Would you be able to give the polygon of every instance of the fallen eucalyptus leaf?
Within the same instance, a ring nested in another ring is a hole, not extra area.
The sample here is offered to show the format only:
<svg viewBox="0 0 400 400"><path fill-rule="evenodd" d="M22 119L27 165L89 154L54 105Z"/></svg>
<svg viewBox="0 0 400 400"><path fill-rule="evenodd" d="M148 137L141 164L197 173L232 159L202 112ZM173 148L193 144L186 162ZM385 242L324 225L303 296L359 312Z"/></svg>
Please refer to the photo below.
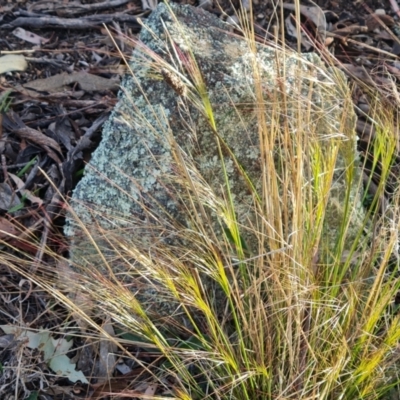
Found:
<svg viewBox="0 0 400 400"><path fill-rule="evenodd" d="M43 43L48 43L49 39L44 38L32 32L26 30L20 27L17 27L12 33L13 35L21 39L33 44L40 45Z"/></svg>
<svg viewBox="0 0 400 400"><path fill-rule="evenodd" d="M11 54L0 57L0 74L3 74L8 72L19 71L25 71L28 65L27 61L23 55L18 55Z"/></svg>
<svg viewBox="0 0 400 400"><path fill-rule="evenodd" d="M37 349L43 352L44 360L57 375L65 377L74 382L80 381L83 383L89 383L88 381L81 371L75 371L76 364L71 362L71 361L65 354L69 351L73 344L72 340L68 341L64 339L53 339L50 334L50 331L43 330L36 332L16 326L10 325L0 325L5 334L12 334L17 339L22 341L27 340L27 346L31 349Z"/></svg>

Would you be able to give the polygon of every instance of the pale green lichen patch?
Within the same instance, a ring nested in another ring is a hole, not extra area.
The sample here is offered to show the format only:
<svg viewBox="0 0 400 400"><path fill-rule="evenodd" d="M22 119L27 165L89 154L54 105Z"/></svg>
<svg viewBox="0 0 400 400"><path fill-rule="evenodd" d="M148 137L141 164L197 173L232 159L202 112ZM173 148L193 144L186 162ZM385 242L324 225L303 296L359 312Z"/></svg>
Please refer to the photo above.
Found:
<svg viewBox="0 0 400 400"><path fill-rule="evenodd" d="M148 28L141 33L141 41L167 63L179 68L184 61L176 59L175 45L183 52L191 50L202 73L215 120L216 130L235 157L235 162L225 148L221 161L215 133L210 127L210 121L189 101L194 99L180 95L153 71L150 59L146 68L144 58L139 51L134 51L131 68L135 75L124 80L119 102L104 127L102 140L73 195L72 204L77 215L88 225L101 227L111 235L122 234L131 245L143 248L148 245L150 254L160 242L176 246L182 243L176 239L180 229L190 228L194 222L183 199L189 188L179 175L173 146L175 141L190 168L192 182L203 180L202 192L197 193L200 200L209 207L211 216L219 214L219 198L226 198L228 187L232 195L237 220L243 228L243 237L253 252L259 250L250 230L245 228L255 222L254 192L249 191L248 183L238 171L238 165L242 166L257 191L261 193L260 145L257 112L253 109L256 102L252 65L256 62L259 68L265 103L265 122L268 128L277 117L278 104L271 104L286 98L293 107L286 107L278 117L288 125L295 144L296 131L303 120L315 140L323 144L321 148L331 153L336 145L340 147L324 228L327 243L335 244L343 212L341 207L345 202L346 185L350 185L350 200L357 215L351 228L358 233L363 215L359 202L360 191L357 182L360 173L357 166L356 138L354 132L355 116L350 106L342 107L347 94L345 87L339 87L333 73L341 75L339 71L328 71L314 53L300 56L286 54L285 61L277 50L259 45L256 59L249 53L246 42L230 34L227 25L205 11L187 6L171 5L179 24L171 16L166 5L160 4L147 21ZM71 259L76 264L100 262L98 255L89 242L83 240L81 231L74 218L69 218L65 231L71 238ZM145 304L155 294L142 281L131 287ZM153 302L152 306L156 315L172 316L174 303ZM278 166L285 161L278 147L274 157ZM354 167L354 183L345 180L347 170ZM208 228L218 234L222 228L216 220ZM183 66L179 72L190 83L192 79ZM304 185L313 185L311 176L305 179ZM121 272L134 277L135 269ZM117 271L120 264L117 259L113 264ZM101 247L107 248L106 240L101 240ZM143 268L143 263L137 262L137 269Z"/></svg>

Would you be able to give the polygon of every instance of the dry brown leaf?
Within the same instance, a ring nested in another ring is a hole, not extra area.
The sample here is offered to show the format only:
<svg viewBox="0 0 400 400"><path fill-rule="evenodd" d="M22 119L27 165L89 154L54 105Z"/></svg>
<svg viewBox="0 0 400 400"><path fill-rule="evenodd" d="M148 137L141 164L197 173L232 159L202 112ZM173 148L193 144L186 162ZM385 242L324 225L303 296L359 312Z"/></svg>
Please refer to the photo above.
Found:
<svg viewBox="0 0 400 400"><path fill-rule="evenodd" d="M13 236L18 236L19 232L19 231L14 225L14 224L9 221L5 218L0 216L0 239L2 240L6 240Z"/></svg>
<svg viewBox="0 0 400 400"><path fill-rule="evenodd" d="M22 232L21 229L4 217L0 217L0 240L7 242L7 244L23 251L32 254L36 254L37 250L37 246L29 240L23 238L26 232Z"/></svg>
<svg viewBox="0 0 400 400"><path fill-rule="evenodd" d="M325 15L321 8L317 6L310 6L300 5L300 13L313 22L320 33L325 33L327 29L327 25ZM283 7L294 12L296 8L294 4L283 3Z"/></svg>
<svg viewBox="0 0 400 400"><path fill-rule="evenodd" d="M368 29L368 31L373 31L376 29L383 28L381 27L385 25L388 27L392 27L395 23L394 19L390 15L373 13L375 14L373 14L369 15L365 20L366 25Z"/></svg>
<svg viewBox="0 0 400 400"><path fill-rule="evenodd" d="M146 9L154 10L157 6L157 0L142 0L142 6L143 10L148 10Z"/></svg>
<svg viewBox="0 0 400 400"><path fill-rule="evenodd" d="M300 41L302 45L305 49L307 51L311 49L313 45L312 44L302 30L300 33L300 37L298 37L298 34L295 26L292 21L293 17L294 16L290 15L285 19L285 26L287 31L289 35L295 38L299 41Z"/></svg>
<svg viewBox="0 0 400 400"><path fill-rule="evenodd" d="M67 260L63 259L60 259L57 264L58 286L61 290L66 291L71 301L75 307L73 310L73 317L77 324L83 331L87 331L88 323L86 317L90 318L93 313L94 305L93 301L89 296L89 295L80 291L76 290L77 286L71 283L79 281L79 274L72 269Z"/></svg>
<svg viewBox="0 0 400 400"><path fill-rule="evenodd" d="M13 35L21 39L33 44L40 45L43 43L47 43L49 40L34 33L26 30L20 27L17 27L12 33Z"/></svg>
<svg viewBox="0 0 400 400"><path fill-rule="evenodd" d="M119 80L108 79L82 71L70 74L63 73L52 76L48 78L35 80L24 84L23 87L28 90L31 89L37 91L53 93L57 92L64 91L66 86L73 84L78 83L82 89L88 92L109 90L114 91L119 89Z"/></svg>
<svg viewBox="0 0 400 400"><path fill-rule="evenodd" d="M11 173L8 173L9 177L12 178L12 179L17 186L20 193L26 197L27 199L33 203L37 204L38 206L42 206L43 204L43 200L38 197L34 195L28 190L24 189L25 183L17 176Z"/></svg>
<svg viewBox="0 0 400 400"><path fill-rule="evenodd" d="M3 116L3 127L18 135L19 137L30 141L35 143L44 148L49 156L60 165L61 161L59 158L51 149L53 149L62 154L61 148L55 140L45 135L39 131L29 127L24 124L24 123L16 113L11 111L4 115Z"/></svg>
<svg viewBox="0 0 400 400"><path fill-rule="evenodd" d="M344 62L341 66L345 71L346 72L351 76L369 84L374 84L374 82L369 74L364 67L360 66L355 66L351 64L344 64Z"/></svg>
<svg viewBox="0 0 400 400"><path fill-rule="evenodd" d="M108 336L115 336L115 333L109 317L108 316L102 327L103 331L107 333L108 335L101 333L101 339L99 345L99 357L100 357L97 371L96 372L96 377L98 377L98 383L106 383L110 378L113 374L116 363L116 359L115 354L117 350L116 344L109 339Z"/></svg>
<svg viewBox="0 0 400 400"><path fill-rule="evenodd" d="M153 397L156 392L158 385L156 384L149 384L149 385L146 389L143 395L144 396L140 396L140 399L146 400L151 398L152 397Z"/></svg>

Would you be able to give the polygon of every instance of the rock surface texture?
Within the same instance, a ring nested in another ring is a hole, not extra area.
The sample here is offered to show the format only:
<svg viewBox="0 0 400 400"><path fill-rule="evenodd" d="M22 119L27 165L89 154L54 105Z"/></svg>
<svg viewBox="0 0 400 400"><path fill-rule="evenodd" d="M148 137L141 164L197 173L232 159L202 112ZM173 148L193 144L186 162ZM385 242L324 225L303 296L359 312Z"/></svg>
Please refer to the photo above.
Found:
<svg viewBox="0 0 400 400"><path fill-rule="evenodd" d="M188 216L192 209L185 202L185 192L192 190L178 178L177 153L181 154L192 168L187 172L195 183L201 181L205 191L199 195L201 201L218 214L218 205L211 204L212 199L226 197L226 176L229 182L238 222L244 226L253 220L254 198L228 152L223 150L226 175L224 176L215 135L208 120L195 104L201 104L201 96L196 92L188 61L193 54L202 73L219 135L235 156L259 191L257 178L261 176L259 134L254 106L255 102L253 64L258 62L264 93L276 94L281 82L285 78L284 93L269 96L275 100L284 95L293 101L295 107L282 116L282 123L289 124L290 131L295 135L299 118L299 105L303 114L311 113L310 132L318 132L319 139L329 141L330 137L343 142L337 162L324 229L327 235L337 235L337 225L343 216L346 170L357 158L354 129L355 117L350 104L344 105L347 94L345 85L337 85L345 80L340 72L326 69L319 57L314 54L299 56L279 51L267 46L257 45L257 57L250 52L248 43L233 33L232 28L205 11L188 6L171 5L173 16L166 5L160 4L148 19L140 37L143 46L136 46L130 66L134 75L125 78L118 103L103 130L103 137L72 197L72 207L107 256L115 257L115 266L120 263L103 235L125 237L130 246L157 252L157 243L169 243L172 251L179 241L174 239L176 231L193 228L193 219ZM76 264L99 263L100 257L73 217L69 215L65 232L71 239L71 261ZM154 296L156 289L148 289L143 283L132 287L139 299L145 301L147 295ZM153 302L154 312L162 315L174 312L172 305ZM359 189L355 186L350 189L351 204L359 205ZM267 125L273 123L268 111L272 104L265 100L265 120ZM251 233L244 231L243 235L251 247ZM120 274L135 274L133 261L131 269ZM358 221L362 216L361 210L354 224L358 230ZM213 226L214 233L221 228ZM359 171L354 168L356 178ZM190 249L190 242L184 245Z"/></svg>

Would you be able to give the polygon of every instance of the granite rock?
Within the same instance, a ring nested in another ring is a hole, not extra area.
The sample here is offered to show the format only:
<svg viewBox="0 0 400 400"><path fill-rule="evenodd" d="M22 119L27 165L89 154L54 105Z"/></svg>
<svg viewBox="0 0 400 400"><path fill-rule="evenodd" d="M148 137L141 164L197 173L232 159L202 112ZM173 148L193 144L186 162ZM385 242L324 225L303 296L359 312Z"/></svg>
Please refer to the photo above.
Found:
<svg viewBox="0 0 400 400"><path fill-rule="evenodd" d="M77 215L85 225L121 279L130 281L138 299L151 308L155 315L176 316L175 303L161 300L156 285L148 285L142 280L135 284L136 269L145 268L151 256L141 261L140 250L156 254L158 246L170 246L171 252L178 246L186 246L189 252L192 244L189 239L185 244L180 234L183 230L193 231L195 218L189 215L192 209L187 202L187 194L192 189L185 183L177 163L177 154L186 161L192 182L202 188L195 206L200 216L203 205L209 211L211 231L223 235L224 227L211 219L217 215L223 202L217 199L226 198L226 177L229 183L237 220L244 228L254 221L254 195L249 191L248 183L238 171L238 165L243 167L257 190L261 194L260 142L255 103L253 64L258 64L265 97L265 123L272 128L276 120L270 113L272 106L269 99L290 99L295 105L282 113L281 120L295 136L301 114L311 133L316 132L322 148L332 152L332 140L340 147L331 189L323 235L326 243L336 243L346 192L356 210L354 214L354 233L350 229L346 240L350 243L358 232L363 215L359 198L356 138L354 129L355 119L344 78L340 71L326 68L318 56L310 53L299 56L267 46L257 43L257 56L250 52L248 43L232 33L231 27L207 12L190 6L166 5L161 3L148 19L140 35L141 45L135 49L130 66L133 73L124 79L118 102L103 130L103 137L73 194L71 201L75 216L68 216L65 232L71 239L71 260L74 265L94 264L106 271L97 251L76 220ZM214 117L212 124L202 111L201 95L196 90L188 61L193 54L206 85ZM115 239L131 250L131 267L127 268L114 249ZM241 232L251 255L258 250L250 230ZM210 127L214 122L221 140L225 174L222 167L215 131ZM345 178L350 167L356 183L347 190L349 183ZM234 163L227 148L237 157L238 163ZM276 163L284 162L281 157Z"/></svg>

